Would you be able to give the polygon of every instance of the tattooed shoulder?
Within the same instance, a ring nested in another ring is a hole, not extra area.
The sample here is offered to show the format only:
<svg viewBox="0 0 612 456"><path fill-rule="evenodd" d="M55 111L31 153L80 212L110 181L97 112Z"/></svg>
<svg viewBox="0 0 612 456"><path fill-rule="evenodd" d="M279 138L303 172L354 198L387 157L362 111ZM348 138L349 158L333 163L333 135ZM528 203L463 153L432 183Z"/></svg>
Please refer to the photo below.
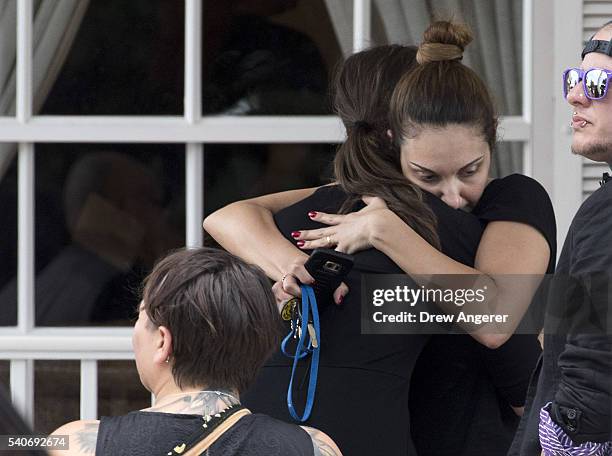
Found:
<svg viewBox="0 0 612 456"><path fill-rule="evenodd" d="M99 427L99 421L95 420L91 421L80 420L65 424L52 433L55 435L69 435L69 450L56 453L65 456L78 456L95 455L96 446ZM54 456L53 451L50 455Z"/></svg>
<svg viewBox="0 0 612 456"><path fill-rule="evenodd" d="M318 429L302 426L302 427L310 436L313 444L314 452L314 456L343 456L340 450L333 440L329 436Z"/></svg>

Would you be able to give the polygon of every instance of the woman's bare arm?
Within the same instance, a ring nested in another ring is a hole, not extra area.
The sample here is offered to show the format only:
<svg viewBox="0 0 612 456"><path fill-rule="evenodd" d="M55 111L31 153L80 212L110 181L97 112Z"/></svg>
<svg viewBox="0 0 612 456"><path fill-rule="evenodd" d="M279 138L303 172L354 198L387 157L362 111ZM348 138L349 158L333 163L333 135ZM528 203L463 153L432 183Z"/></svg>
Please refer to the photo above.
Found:
<svg viewBox="0 0 612 456"><path fill-rule="evenodd" d="M546 271L550 256L550 248L543 235L536 229L527 224L504 221L490 222L484 230L477 252L473 268L452 259L434 248L377 198L367 200L368 206L360 211L344 215L317 213L312 219L329 226L313 230L301 230L298 239L305 241L301 248L306 249L329 247L327 239L333 239L337 250L350 253L372 247L386 254L405 272L424 284L425 276L436 276L437 281L447 279L445 283L436 283L444 288L486 288L486 301L474 303L459 309L451 303L446 306L445 311L455 313L461 310L478 313L509 314L512 321L504 325L485 325L476 330L472 327L465 327L476 340L490 348L496 348L503 344L513 333L520 319L529 306L543 275ZM469 275L463 284L459 283L457 275ZM495 310L488 313L482 310Z"/></svg>
<svg viewBox="0 0 612 456"><path fill-rule="evenodd" d="M538 277L546 272L550 256L550 248L545 238L537 229L522 223L499 221L490 222L485 229L478 247L474 268L467 266L452 259L435 249L391 211L383 210L375 217L371 217L370 241L373 247L381 251L391 258L404 272L413 275L448 274L460 274L481 275L490 293L495 295L500 311L518 317L527 309L539 284ZM490 348L500 347L512 334L480 334L476 332L471 334L480 342ZM533 280L521 279L521 287L516 287L518 279L512 275L534 276Z"/></svg>
<svg viewBox="0 0 612 456"><path fill-rule="evenodd" d="M295 261L300 258L307 258L306 254L298 249L280 233L273 219L275 213L311 195L317 189L316 187L271 194L233 203L211 214L204 220L203 227L222 247L244 259L261 267L269 277L276 281L280 280L284 274L288 272Z"/></svg>

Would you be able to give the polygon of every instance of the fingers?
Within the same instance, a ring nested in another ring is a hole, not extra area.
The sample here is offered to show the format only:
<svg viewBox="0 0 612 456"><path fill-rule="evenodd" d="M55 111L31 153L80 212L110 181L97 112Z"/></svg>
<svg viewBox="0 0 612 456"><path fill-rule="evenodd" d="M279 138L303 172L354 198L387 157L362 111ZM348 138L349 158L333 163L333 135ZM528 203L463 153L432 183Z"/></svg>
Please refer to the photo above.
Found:
<svg viewBox="0 0 612 456"><path fill-rule="evenodd" d="M283 276L280 282L282 288L284 292L296 297L301 296L301 291L300 284L306 284L310 285L314 283L314 279L305 268L301 260L291 264Z"/></svg>
<svg viewBox="0 0 612 456"><path fill-rule="evenodd" d="M284 279L280 282L283 291L292 297L301 297L301 290L300 283L294 275L286 275Z"/></svg>
<svg viewBox="0 0 612 456"><path fill-rule="evenodd" d="M280 281L276 281L272 287L273 294L275 298L275 302L280 313L283 309L287 301L294 298L293 296L283 290L282 284Z"/></svg>
<svg viewBox="0 0 612 456"><path fill-rule="evenodd" d="M305 230L292 232L292 236L296 241L296 245L303 250L319 248L333 248L336 244L334 237L334 231L330 228L321 228L323 229L309 230Z"/></svg>
<svg viewBox="0 0 612 456"><path fill-rule="evenodd" d="M310 219L324 224L331 225L336 225L342 222L346 215L336 214L327 214L327 213L311 211L308 215Z"/></svg>
<svg viewBox="0 0 612 456"><path fill-rule="evenodd" d="M349 290L348 286L343 282L340 285L334 292L333 295L334 302L339 305L342 304L344 297L348 294Z"/></svg>
<svg viewBox="0 0 612 456"><path fill-rule="evenodd" d="M287 301L289 299L293 298L294 296L286 292L283 288L282 281L278 281L273 284L272 289L277 304L281 302Z"/></svg>
<svg viewBox="0 0 612 456"><path fill-rule="evenodd" d="M297 240L315 240L323 238L328 235L332 235L333 233L330 228L321 228L322 229L296 231L292 233L292 237Z"/></svg>
<svg viewBox="0 0 612 456"><path fill-rule="evenodd" d="M288 269L285 273L282 280L285 286L292 281L301 283L306 284L310 284L314 283L314 279L308 272L305 268L302 262L298 262L290 265Z"/></svg>
<svg viewBox="0 0 612 456"><path fill-rule="evenodd" d="M301 240L297 242L297 246L301 249L306 250L313 250L317 248L334 248L336 244L332 236L328 235L322 238L310 241Z"/></svg>

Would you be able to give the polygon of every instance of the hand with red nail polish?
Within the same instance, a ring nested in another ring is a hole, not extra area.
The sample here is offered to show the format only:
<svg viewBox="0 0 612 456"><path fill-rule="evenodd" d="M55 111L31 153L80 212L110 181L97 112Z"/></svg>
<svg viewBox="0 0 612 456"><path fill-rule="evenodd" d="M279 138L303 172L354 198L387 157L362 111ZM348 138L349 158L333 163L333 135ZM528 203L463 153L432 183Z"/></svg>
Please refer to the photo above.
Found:
<svg viewBox="0 0 612 456"><path fill-rule="evenodd" d="M337 305L341 305L346 294L348 294L349 290L348 286L343 282L338 287L334 292L333 297L334 295L334 301Z"/></svg>

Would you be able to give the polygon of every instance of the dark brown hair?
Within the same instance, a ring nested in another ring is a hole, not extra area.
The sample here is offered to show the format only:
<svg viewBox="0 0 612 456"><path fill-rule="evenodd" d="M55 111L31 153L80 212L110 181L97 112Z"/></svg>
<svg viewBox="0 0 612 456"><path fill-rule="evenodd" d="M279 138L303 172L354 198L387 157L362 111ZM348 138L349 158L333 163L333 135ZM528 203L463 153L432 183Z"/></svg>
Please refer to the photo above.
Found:
<svg viewBox="0 0 612 456"><path fill-rule="evenodd" d="M237 257L219 249L202 248L178 251L162 259L146 279L143 294L144 309L153 325L167 327L172 335L172 370L175 381L179 387L203 387L244 391L252 381L263 363L279 344L281 323L269 281L259 267L246 263Z"/></svg>
<svg viewBox="0 0 612 456"><path fill-rule="evenodd" d="M395 147L387 133L389 129L389 102L394 88L402 76L411 70L415 63L416 48L397 45L389 45L371 48L355 54L348 58L340 68L335 79L334 108L346 127L347 139L338 149L334 163L334 171L337 182L349 196L339 212L349 212L362 195L377 196L383 199L388 207L431 244L439 248L436 219L432 211L423 201L422 191L404 176L401 169L399 148Z"/></svg>
<svg viewBox="0 0 612 456"><path fill-rule="evenodd" d="M423 42L419 47L417 58L419 65L401 79L392 96L390 110L390 124L398 147L405 139L417 136L421 127L442 127L452 124L462 124L471 125L479 130L492 151L496 143L497 118L492 100L486 85L476 73L461 63L461 59L463 52L472 39L472 33L466 25L443 21L438 21L431 24L425 32Z"/></svg>

